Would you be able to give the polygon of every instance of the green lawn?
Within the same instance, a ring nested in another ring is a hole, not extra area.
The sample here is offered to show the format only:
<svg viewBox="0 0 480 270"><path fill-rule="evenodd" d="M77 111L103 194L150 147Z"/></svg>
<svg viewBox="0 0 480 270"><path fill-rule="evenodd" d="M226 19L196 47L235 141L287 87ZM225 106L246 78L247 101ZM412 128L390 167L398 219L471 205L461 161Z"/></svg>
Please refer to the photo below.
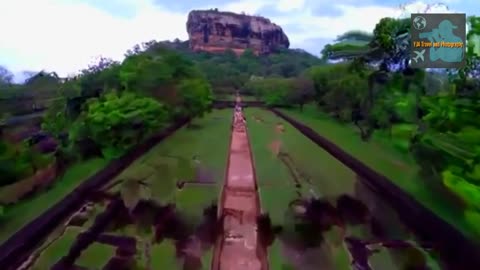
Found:
<svg viewBox="0 0 480 270"><path fill-rule="evenodd" d="M281 136L284 151L288 152L295 162L296 166L311 177L313 185L304 184L300 190L302 196L308 196L313 193L322 196L333 198L344 193L352 194L356 179L354 174L347 168L324 151L320 149L298 131L272 113L261 109L249 108L245 110L249 134L256 168L256 172L262 206L262 210L269 213L274 224L283 224L286 209L291 201L297 198L295 184L286 166L276 158L269 148L269 144L279 136L275 134L275 127L277 123L282 123L286 130ZM269 249L269 261L271 269L282 269L285 265L289 265L281 251L282 246L277 239ZM333 249L339 250L338 258L348 258L342 246ZM337 269L345 269L339 265L349 265L347 260L336 261Z"/></svg>
<svg viewBox="0 0 480 270"><path fill-rule="evenodd" d="M364 162L368 166L389 178L397 185L412 195L420 202L450 223L466 234L474 238L479 236L475 234L475 229L465 221L463 214L457 207L451 204L439 194L434 193L417 175L418 167L410 156L397 150L393 144L384 139L375 136L368 142L363 142L360 137L356 128L347 124L342 124L322 113L312 106L306 106L303 112L294 109L288 110L281 110L315 130L320 134L333 142L350 154Z"/></svg>
<svg viewBox="0 0 480 270"><path fill-rule="evenodd" d="M334 199L343 194L349 194L363 200L365 196L364 187L353 172L290 125L270 112L262 109L249 108L245 110L247 119L249 135L255 162L257 178L263 211L269 213L274 224L284 224L286 210L290 202L297 198L294 180L286 166L279 159L275 158L269 146L276 138L281 138L283 151L289 154L298 170L308 175L312 184L302 181L302 188L298 190L303 197L319 196L329 199ZM306 256L317 256L327 263L334 265L332 269L350 269L349 257L339 238L338 231L334 230L326 233L326 245ZM285 254L281 252L283 244L277 239L269 249L269 261L272 269L281 269L289 264L285 258ZM372 263L375 269L396 269L388 251L376 256ZM357 235L365 239L371 239L371 235L364 225L359 228L347 230L348 235ZM366 198L370 200L368 206L384 203L376 196L370 194ZM275 128L280 122L284 127L284 134L276 135ZM375 212L376 217L382 220L391 220L390 216ZM397 223L392 225L392 230L403 230L402 226ZM385 207L382 211L392 212L390 208ZM403 234L403 237L409 238L408 235ZM385 217L376 216L380 214Z"/></svg>
<svg viewBox="0 0 480 270"><path fill-rule="evenodd" d="M189 217L192 217L196 219L201 218L203 214L203 209L213 203L217 203L219 195L219 190L218 186L188 186L188 185L181 190L176 191L175 197L175 201L177 209L182 213Z"/></svg>
<svg viewBox="0 0 480 270"><path fill-rule="evenodd" d="M14 233L62 199L71 192L84 180L85 180L107 164L107 161L103 159L92 159L79 163L75 164L69 168L61 179L57 179L52 187L48 191L42 192L30 199L23 200L14 205L7 207L5 215L0 225L0 242L2 243L10 237Z"/></svg>
<svg viewBox="0 0 480 270"><path fill-rule="evenodd" d="M175 253L175 246L173 242L169 240L163 240L160 244L156 244L152 246L152 269L159 269L178 270L182 269L181 261L176 258ZM210 270L211 263L212 257L212 250L208 250L202 257L202 270Z"/></svg>
<svg viewBox="0 0 480 270"><path fill-rule="evenodd" d="M234 101L236 96L233 94L227 95L229 94L225 94L223 95L216 95L215 98L217 100ZM249 96L243 95L241 97L243 101L257 101L257 98L254 96Z"/></svg>
<svg viewBox="0 0 480 270"><path fill-rule="evenodd" d="M42 270L49 269L59 260L64 256L68 254L70 247L74 242L77 236L80 232L79 228L73 227L68 227L64 232L62 236L53 242L41 253L39 257L36 261L31 270Z"/></svg>
<svg viewBox="0 0 480 270"><path fill-rule="evenodd" d="M258 182L261 198L262 208L270 213L273 222L282 222L285 211L289 203L296 198L295 189L295 184L286 166L270 152L269 145L277 136L275 132L275 125L280 122L284 125L285 131L281 136L284 151L289 153L298 168L309 175L314 185L303 184L301 193L306 195L311 193L310 188L316 195L331 198L345 193L352 194L356 178L354 173L327 153L321 149L286 122L265 110L253 108L247 108L246 114L251 145L254 157ZM255 121L254 117L262 118L263 122Z"/></svg>
<svg viewBox="0 0 480 270"><path fill-rule="evenodd" d="M88 248L83 251L80 256L76 261L75 264L82 267L86 267L88 269L102 269L115 254L116 247L111 245L94 242L88 246Z"/></svg>
<svg viewBox="0 0 480 270"><path fill-rule="evenodd" d="M175 246L173 242L168 240L165 240L158 244L153 245L151 250L152 266L153 269L172 269L170 270L180 269L180 265L178 260L176 259L175 252Z"/></svg>
<svg viewBox="0 0 480 270"><path fill-rule="evenodd" d="M201 221L204 208L210 206L212 202L217 202L220 190L223 183L230 139L232 110L216 110L202 118L193 120L193 128L183 128L154 147L125 170L114 181L122 180L125 176L140 173L143 168L160 168L164 170L168 168L168 175L163 171L159 171L158 178L153 177L148 181L163 181L152 185L152 194L159 196L151 198L163 203L174 202L178 211L190 221L197 224ZM179 159L191 161L193 156L197 156L203 170L208 172L215 182L207 185L187 184L180 190L171 184L176 182L178 178L189 176L184 167L177 167ZM155 244L152 248L152 259L153 269L179 269L175 253L174 245L168 240L164 240L159 244ZM135 236L137 230L133 224L117 232ZM202 257L204 264L208 265L207 270L210 266L211 250ZM112 189L119 190L121 184Z"/></svg>
<svg viewBox="0 0 480 270"><path fill-rule="evenodd" d="M181 211L189 213L201 213L204 207L208 205L218 197L219 189L223 182L229 144L232 110L216 110L200 119L194 119L192 128L183 128L154 147L125 170L113 181L122 180L128 175L140 174L146 168L157 173L158 177L148 178L152 181L163 181L152 183L153 194L161 194L162 198L152 198L164 202L174 200ZM206 172L215 183L207 185L186 184L183 189L179 190L175 187L175 182L183 177L190 178L185 180L193 180L195 176L193 159L196 155L200 163L201 170ZM187 161L189 167L179 166L179 160ZM114 189L118 189L122 185L117 185ZM191 173L185 171L193 170ZM168 170L167 174L164 170Z"/></svg>

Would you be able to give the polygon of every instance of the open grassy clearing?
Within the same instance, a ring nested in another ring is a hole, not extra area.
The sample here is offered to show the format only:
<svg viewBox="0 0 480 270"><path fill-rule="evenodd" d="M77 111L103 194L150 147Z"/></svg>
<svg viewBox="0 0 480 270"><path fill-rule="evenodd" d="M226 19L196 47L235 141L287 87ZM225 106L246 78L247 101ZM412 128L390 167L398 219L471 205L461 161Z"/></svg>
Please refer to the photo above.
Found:
<svg viewBox="0 0 480 270"><path fill-rule="evenodd" d="M23 200L16 204L6 207L5 214L0 223L0 243L2 243L18 230L34 219L63 198L77 187L82 182L102 168L107 164L106 160L97 158L75 164L68 169L64 175L55 181L52 187L45 191L40 192L33 197Z"/></svg>
<svg viewBox="0 0 480 270"><path fill-rule="evenodd" d="M349 194L358 197L358 182L354 173L326 152L321 149L290 125L270 112L265 110L252 108L246 110L250 140L255 162L257 178L263 211L269 213L274 224L284 224L287 220L285 214L290 202L298 198L297 191L305 198L312 197L325 197L329 199L334 199L343 194ZM311 260L307 257L319 257L315 265L323 265L329 269L350 269L350 262L348 254L344 246L340 240L338 232L331 230L325 234L326 242L317 250L312 250L313 254L304 257L305 260ZM269 260L272 269L281 269L286 265L291 265L296 269L291 260L286 259L292 252L287 246L277 239L269 249ZM287 167L272 151L272 144L276 139L280 139L282 144L281 152L286 152L296 168L296 175L303 173L304 180L308 178L311 184L306 181L302 181L301 188L296 187L295 178ZM397 269L388 251L373 257L371 262L374 269ZM363 224L360 228L347 228L347 234L365 239L370 239L371 235ZM283 125L285 131L280 135L275 131L279 124Z"/></svg>
<svg viewBox="0 0 480 270"><path fill-rule="evenodd" d="M111 257L113 257L115 253L116 247L109 245L95 242L90 245L82 252L80 256L76 261L76 265L90 269L102 269L107 264Z"/></svg>
<svg viewBox="0 0 480 270"><path fill-rule="evenodd" d="M191 128L183 128L157 145L121 173L113 182L121 181L137 174L143 174L145 168L161 178L151 177L150 181L162 181L151 185L152 190L152 194L164 195L164 197L151 197L162 203L174 202L181 212L193 215L201 215L203 208L216 201L219 189L223 181L230 136L230 127L232 114L232 110L215 110L203 118L194 120ZM175 183L182 180L196 181L200 183L187 183L179 190ZM117 190L121 188L121 183L112 188ZM199 164L195 164L193 157L199 159Z"/></svg>
<svg viewBox="0 0 480 270"><path fill-rule="evenodd" d="M309 174L315 182L315 185L308 187L302 187L302 196L309 196L310 188L318 195L330 197L346 192L351 194L355 178L354 174L330 157L323 150L316 151L310 141L279 118L265 110L252 108L245 111L248 123L248 128L255 164L260 197L263 211L269 213L274 224L284 224L285 214L290 202L298 198L294 180L286 166L271 151L270 146L275 139L281 137L275 132L275 127L279 122L285 126L285 132L281 135L284 151L288 151L292 157L299 160L296 164ZM269 250L269 261L271 269L281 269L286 265L292 265L286 259L284 247L277 238ZM339 260L336 266L348 265L348 261ZM342 246L337 246L341 251L342 257L347 258ZM340 270L349 268L336 268ZM317 254L322 254L321 249Z"/></svg>
<svg viewBox="0 0 480 270"><path fill-rule="evenodd" d="M59 260L64 256L67 255L71 245L75 240L78 235L82 231L77 227L68 227L59 238L52 242L40 255L31 269L34 270L42 270L49 269Z"/></svg>
<svg viewBox="0 0 480 270"><path fill-rule="evenodd" d="M99 203L93 204L87 203L90 205L86 211L76 213L75 216L71 216L55 229L47 238L32 254L34 259L32 269L50 269L48 268L42 268L46 265L50 266L54 264L62 257L67 254L69 247L75 242L77 235L89 229L93 224L97 216L106 210L106 203ZM96 262L96 260L101 258L95 258L97 252L86 251L85 253L82 253L82 261L88 264L86 265L91 265ZM69 220L77 225L72 225L72 223L65 227L68 220ZM74 222L83 221L81 224ZM63 249L57 249L60 245ZM93 247L93 251L97 249L97 247ZM89 264L89 262L94 262Z"/></svg>
<svg viewBox="0 0 480 270"><path fill-rule="evenodd" d="M284 121L268 111L249 107L246 111L249 135L255 162L257 178L261 196L262 208L269 212L274 222L281 222L289 203L297 197L295 183L287 167L275 155L269 147L277 138L281 138L282 144L282 151L287 152L294 161L296 167L310 177L313 185L302 184L301 192L305 195L315 194L324 197L334 197L345 193L352 194L355 181L355 174L342 164L333 158L326 152L320 149L307 138ZM285 128L285 132L279 136L275 131L275 127L280 122Z"/></svg>
<svg viewBox="0 0 480 270"><path fill-rule="evenodd" d="M215 110L203 118L194 120L190 128L184 127L157 145L136 161L110 183L119 183L110 187L108 191L114 193L120 191L122 186L122 180L135 174L144 175L144 168L160 168L162 171L155 175L166 176L170 179L158 178L150 178L160 181L158 185L151 185L152 190L151 194L161 196L151 198L162 203L175 203L178 212L194 225L198 225L201 221L204 209L217 201L219 190L223 180L230 134L232 110ZM96 203L92 208L91 214L82 227L67 227L64 235L54 241L44 250L32 269L47 269L65 255L78 234L93 224L95 217L105 209L106 203ZM101 269L113 255L116 247L98 243L94 243L88 247L76 261L76 265L93 269ZM166 240L152 246L152 259L153 269L177 269L180 265L175 256L175 246L171 240ZM110 233L138 238L141 230L136 224L130 224L112 231L106 231ZM205 178L212 178L212 184L204 179L197 179L199 182L204 181L208 183L187 183L180 189L176 188L175 181L182 180L194 181L195 179L183 179L187 176ZM186 168L184 164L177 166L180 160L192 161L194 155L200 162L199 168L194 166L194 171L185 173ZM210 266L211 251L207 251L202 257L203 265ZM150 236L142 237L153 237L153 232ZM100 258L97 254L103 254Z"/></svg>
<svg viewBox="0 0 480 270"><path fill-rule="evenodd" d="M358 129L350 124L342 124L317 110L314 106L305 106L303 113L296 109L286 110L281 110L315 130L321 135L333 142L347 152L360 160L370 167L389 178L397 185L413 196L421 203L466 234L474 237L476 231L466 222L462 211L458 211L457 207L444 198L439 194L432 192L430 187L417 175L418 168L413 159L405 153L402 153L394 147L395 142L384 138L379 134L367 142L362 141L358 133Z"/></svg>

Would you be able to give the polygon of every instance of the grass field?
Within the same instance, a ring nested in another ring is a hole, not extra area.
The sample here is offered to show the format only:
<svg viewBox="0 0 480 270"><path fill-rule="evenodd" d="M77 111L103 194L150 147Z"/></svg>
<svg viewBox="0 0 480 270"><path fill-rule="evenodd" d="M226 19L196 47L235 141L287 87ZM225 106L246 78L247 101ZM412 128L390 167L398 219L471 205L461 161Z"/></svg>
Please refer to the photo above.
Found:
<svg viewBox="0 0 480 270"><path fill-rule="evenodd" d="M16 204L6 208L5 215L0 223L0 243L2 243L18 230L34 219L63 198L72 191L85 180L107 164L106 160L102 159L93 159L75 164L68 169L63 177L57 179L52 187L46 191L38 194L31 198L23 200Z"/></svg>
<svg viewBox="0 0 480 270"><path fill-rule="evenodd" d="M250 108L245 110L248 123L248 128L255 164L260 197L263 211L269 213L274 224L284 224L285 213L290 202L298 198L294 180L286 166L272 153L269 146L275 138L281 138L283 151L288 152L298 169L306 173L311 177L312 185L302 184L302 188L299 190L303 197L308 197L314 194L321 197L335 197L344 193L352 194L355 181L355 176L350 170L334 159L327 153L319 148L287 123L270 112L260 109ZM275 240L274 244L269 249L269 261L271 269L281 269L290 263L285 260L285 256L282 251L283 247L279 241ZM348 269L348 257L342 246L332 247L339 252L336 256L335 269ZM285 129L284 134L276 135L275 126L281 122ZM322 256L323 252L319 250L317 255Z"/></svg>
<svg viewBox="0 0 480 270"><path fill-rule="evenodd" d="M153 199L163 203L173 202L181 215L186 217L194 225L198 225L201 220L204 209L212 204L217 202L220 188L223 183L230 137L230 129L232 110L215 110L203 118L194 120L191 128L184 127L154 147L125 170L112 182L120 181L130 175L142 174L144 169L152 170L158 177L149 178L149 181L161 181L151 185ZM170 240L166 240L152 246L152 261L153 269L179 269L180 265L175 256L175 246ZM190 172L191 168L179 163L183 161L191 161L195 155L199 160L201 169L213 183L209 184L187 184L181 189L177 189L175 182L179 180L195 180L190 177L198 177L198 172ZM117 232L136 237L137 230L133 224ZM209 266L204 269L209 269L211 254L209 250L202 257L203 264ZM122 184L113 188L119 190Z"/></svg>
<svg viewBox="0 0 480 270"><path fill-rule="evenodd" d="M121 187L121 180L128 176L144 175L146 167L156 174L148 180L161 182L151 186L152 199L165 203L170 202L175 203L177 210L193 223L201 222L204 209L217 201L220 186L223 182L224 173L227 160L227 152L229 145L232 110L215 110L201 119L195 119L190 127L185 127L176 132L154 147L121 173L116 179L112 179L112 183L120 181L119 185L113 186L110 191L119 191ZM33 269L48 269L69 251L70 246L74 241L80 230L85 229L91 225L96 214L106 206L97 204L95 214L81 227L67 227L65 233L42 252ZM115 247L98 243L94 243L88 247L76 261L77 265L91 269L101 269L115 252ZM152 246L152 262L154 269L178 269L179 263L175 257L175 246L169 239ZM182 178L188 176L196 177L196 169L192 173L190 167L186 168L184 164L177 166L180 160L191 162L195 155L200 162L200 168L214 181L210 184L187 184L181 189L177 189L174 182L178 180L193 180ZM134 223L112 233L135 237L139 237L139 230ZM207 251L202 257L205 266L210 267L211 251Z"/></svg>
<svg viewBox="0 0 480 270"><path fill-rule="evenodd" d="M154 147L125 170L113 181L121 180L127 176L140 173L145 168L149 168L161 178L155 178L151 181L163 181L152 185L152 193L163 197L151 198L158 200L162 203L174 202L179 210L192 215L202 214L202 210L212 202L216 202L220 187L223 182L230 136L230 127L232 114L232 110L215 110L201 119L196 119L193 123L193 128L183 128ZM176 189L175 182L179 180L192 180L200 169L213 183L203 185L187 184L181 189ZM200 162L199 169L194 168L193 158L195 155ZM178 163L187 161L188 167ZM184 177L191 179L182 179ZM164 170L168 170L167 174Z"/></svg>
<svg viewBox="0 0 480 270"><path fill-rule="evenodd" d="M257 178L263 211L269 213L274 224L286 224L285 213L290 202L298 197L297 190L304 198L313 197L324 197L328 199L335 199L339 196L345 194L352 195L363 201L361 183L352 171L319 147L290 125L270 112L262 109L245 109L247 118L249 135L255 162ZM325 243L318 248L305 253L305 257L315 258L319 261L315 265L322 265L327 269L351 269L349 256L341 242L338 231L332 230L325 233ZM303 179L309 179L310 183L306 180L302 182L302 188L295 187L294 176L284 163L274 156L270 146L278 137L282 144L281 150L289 155L298 171L303 172ZM292 263L287 259L288 247L277 239L269 249L269 260L271 269L281 269ZM399 269L388 251L375 255L371 262L374 269ZM365 239L372 239L370 232L364 224L354 227L348 227L347 234ZM374 195L370 194L366 196L370 201L369 205L374 205L382 202ZM283 125L284 132L280 134L275 131L279 124ZM395 224L391 226L403 231L400 224ZM394 216L391 209L385 208L387 212ZM383 215L386 213L372 213ZM393 220L390 216L386 220Z"/></svg>
<svg viewBox="0 0 480 270"><path fill-rule="evenodd" d="M62 236L61 236L50 244L40 255L31 270L42 270L49 269L59 260L64 256L67 255L70 247L73 243L80 232L80 228L76 227L69 227L64 231Z"/></svg>
<svg viewBox="0 0 480 270"><path fill-rule="evenodd" d="M285 128L285 132L281 135L282 149L290 155L299 169L310 176L313 184L308 186L304 182L301 191L302 195L315 194L319 196L334 197L345 193L353 194L353 189L356 179L354 173L316 145L287 123L270 112L261 109L249 108L246 113L249 135L255 162L257 178L260 191L262 207L270 213L274 222L281 222L285 211L289 203L296 198L295 189L295 183L287 168L270 150L269 146L275 138L279 137L275 132L275 125L281 123ZM259 117L260 121L253 119Z"/></svg>
<svg viewBox="0 0 480 270"><path fill-rule="evenodd" d="M75 241L79 233L84 232L94 223L94 221L99 214L103 213L106 208L106 204L95 204L93 209L88 213L86 221L82 226L66 226L60 225L54 230L34 253L39 255L36 259L33 265L32 270L48 269L59 260L59 259L67 254L70 247ZM96 265L105 265L114 253L115 249L114 247L98 243L94 243L85 250L77 261L81 266L88 267L91 269L97 269Z"/></svg>
<svg viewBox="0 0 480 270"><path fill-rule="evenodd" d="M76 265L90 269L102 269L115 254L116 247L100 243L94 242L86 249L82 252L80 256L76 261Z"/></svg>
<svg viewBox="0 0 480 270"><path fill-rule="evenodd" d="M374 136L369 142L363 142L360 137L356 128L350 125L339 123L322 113L312 106L306 106L303 112L294 109L290 110L283 110L284 112L315 130L321 135L333 142L347 152L360 160L370 167L389 178L397 185L412 195L420 202L437 214L466 234L472 237L477 237L475 230L464 219L463 212L449 202L439 194L433 192L428 186L417 174L418 168L411 156L396 150L392 142Z"/></svg>

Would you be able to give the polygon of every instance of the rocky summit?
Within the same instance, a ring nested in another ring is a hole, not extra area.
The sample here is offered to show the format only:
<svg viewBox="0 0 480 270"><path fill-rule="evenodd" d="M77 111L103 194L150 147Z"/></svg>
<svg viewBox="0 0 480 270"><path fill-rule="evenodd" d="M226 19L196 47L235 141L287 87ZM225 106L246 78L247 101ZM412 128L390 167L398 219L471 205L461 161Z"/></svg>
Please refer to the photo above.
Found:
<svg viewBox="0 0 480 270"><path fill-rule="evenodd" d="M290 44L288 38L280 26L273 23L268 19L263 17L232 13L233 12L223 12L216 10L195 10L190 12L188 16L187 29L189 36L190 48L195 51L222 52L228 49L234 51L237 55L243 53L248 47L256 54L267 54L279 48L288 48Z"/></svg>

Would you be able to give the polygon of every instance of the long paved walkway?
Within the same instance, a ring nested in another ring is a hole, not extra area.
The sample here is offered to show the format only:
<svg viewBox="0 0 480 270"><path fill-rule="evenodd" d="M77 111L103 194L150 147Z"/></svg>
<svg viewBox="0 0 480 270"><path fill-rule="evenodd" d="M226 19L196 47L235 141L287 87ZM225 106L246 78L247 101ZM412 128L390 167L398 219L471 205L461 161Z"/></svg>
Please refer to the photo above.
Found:
<svg viewBox="0 0 480 270"><path fill-rule="evenodd" d="M220 217L223 217L223 223L224 233L218 240L215 249L215 253L212 265L214 270L267 270L266 253L264 249L258 243L256 219L260 212L260 208L256 185L255 175L252 157L246 129L246 123L240 107L240 98L237 96L237 107L235 108L228 164L225 182L222 193L221 204L219 210Z"/></svg>

